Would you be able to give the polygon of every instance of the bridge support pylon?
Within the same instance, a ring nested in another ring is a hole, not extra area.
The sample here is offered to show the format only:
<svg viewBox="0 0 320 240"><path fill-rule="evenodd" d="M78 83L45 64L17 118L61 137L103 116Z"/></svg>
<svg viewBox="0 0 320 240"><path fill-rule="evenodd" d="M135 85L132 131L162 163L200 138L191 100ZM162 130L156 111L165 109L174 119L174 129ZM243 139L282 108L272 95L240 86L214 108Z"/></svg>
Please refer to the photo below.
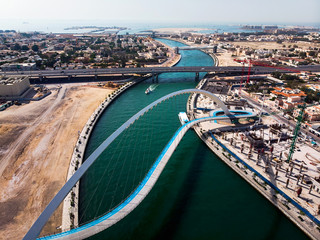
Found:
<svg viewBox="0 0 320 240"><path fill-rule="evenodd" d="M199 72L196 72L195 79L196 82L200 81L199 80Z"/></svg>
<svg viewBox="0 0 320 240"><path fill-rule="evenodd" d="M152 77L152 83L158 83L159 75L160 74L154 74L153 72Z"/></svg>

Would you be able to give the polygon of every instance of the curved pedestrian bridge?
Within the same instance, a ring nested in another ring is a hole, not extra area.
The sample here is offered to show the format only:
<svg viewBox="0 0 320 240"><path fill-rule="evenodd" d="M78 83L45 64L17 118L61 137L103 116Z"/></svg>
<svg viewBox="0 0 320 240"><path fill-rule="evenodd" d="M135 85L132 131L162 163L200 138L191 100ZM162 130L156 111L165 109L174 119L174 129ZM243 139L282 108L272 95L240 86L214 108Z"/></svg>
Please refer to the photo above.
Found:
<svg viewBox="0 0 320 240"><path fill-rule="evenodd" d="M158 104L177 95L189 93L196 93L205 95L215 101L220 108L219 111L225 114L221 116L213 116L196 119L188 122L179 128L174 134L148 172L145 177L133 192L119 205L101 217L84 225L78 227L65 232L45 237L40 239L83 239L96 234L104 230L113 225L122 219L135 209L148 194L155 184L164 168L185 134L190 128L196 124L207 121L211 121L227 119L254 117L255 113L244 111L241 113L232 114L220 99L213 94L204 90L194 89L188 89L175 92L167 95L150 104L132 117L120 127L97 148L88 158L84 163L66 183L53 199L28 232L24 239L35 239L39 234L41 230L50 217L72 188L79 180L92 164L107 147L127 128L142 115Z"/></svg>

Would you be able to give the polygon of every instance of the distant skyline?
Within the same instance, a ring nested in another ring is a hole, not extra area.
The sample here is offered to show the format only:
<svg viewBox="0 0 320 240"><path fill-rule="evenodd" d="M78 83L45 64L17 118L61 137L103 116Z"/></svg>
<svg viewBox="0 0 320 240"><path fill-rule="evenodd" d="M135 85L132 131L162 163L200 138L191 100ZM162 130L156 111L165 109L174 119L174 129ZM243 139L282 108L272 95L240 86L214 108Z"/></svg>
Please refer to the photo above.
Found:
<svg viewBox="0 0 320 240"><path fill-rule="evenodd" d="M222 23L237 23L241 24L250 23L261 23L297 24L320 23L320 0L305 0L301 1L293 0L268 0L264 1L254 0L191 0L163 0L159 1L149 0L124 0L120 1L98 0L57 0L53 1L37 0L14 0L6 1L2 0L0 11L0 20L3 26L5 20L19 20L24 21L41 19L52 20L94 20L109 21L113 23L118 21L125 22L171 23L183 24L192 23L198 24L205 23L217 24Z"/></svg>

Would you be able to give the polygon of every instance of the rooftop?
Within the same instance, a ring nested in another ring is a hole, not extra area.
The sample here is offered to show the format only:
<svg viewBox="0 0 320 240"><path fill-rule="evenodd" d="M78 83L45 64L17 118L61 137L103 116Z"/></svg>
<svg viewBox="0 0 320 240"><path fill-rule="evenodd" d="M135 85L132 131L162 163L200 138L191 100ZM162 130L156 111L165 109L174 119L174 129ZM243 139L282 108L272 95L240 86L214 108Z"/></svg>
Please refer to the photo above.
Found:
<svg viewBox="0 0 320 240"><path fill-rule="evenodd" d="M16 83L18 83L28 78L27 76L23 77L10 77L0 76L0 85L12 85Z"/></svg>

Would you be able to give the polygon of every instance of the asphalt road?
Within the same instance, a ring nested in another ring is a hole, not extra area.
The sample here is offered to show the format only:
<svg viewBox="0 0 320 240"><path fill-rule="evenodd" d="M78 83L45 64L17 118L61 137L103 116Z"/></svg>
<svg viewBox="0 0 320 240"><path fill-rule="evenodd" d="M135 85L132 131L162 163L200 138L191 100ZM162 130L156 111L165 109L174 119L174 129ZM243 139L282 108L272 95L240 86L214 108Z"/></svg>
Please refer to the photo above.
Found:
<svg viewBox="0 0 320 240"><path fill-rule="evenodd" d="M230 66L226 67L212 66L186 66L184 67L157 67L135 68L112 68L90 69L81 69L59 70L46 70L24 71L5 71L7 72L0 71L0 75L8 75L6 76L14 75L18 75L38 77L42 76L43 77L73 76L90 75L117 74L138 74L155 73L182 72L242 72L242 66ZM269 74L275 71L284 72L292 72L293 69L298 72L301 71L305 71L320 72L320 65L306 65L288 69L273 69L275 68L257 66L251 67L251 74ZM248 67L244 67L246 73L248 71Z"/></svg>

